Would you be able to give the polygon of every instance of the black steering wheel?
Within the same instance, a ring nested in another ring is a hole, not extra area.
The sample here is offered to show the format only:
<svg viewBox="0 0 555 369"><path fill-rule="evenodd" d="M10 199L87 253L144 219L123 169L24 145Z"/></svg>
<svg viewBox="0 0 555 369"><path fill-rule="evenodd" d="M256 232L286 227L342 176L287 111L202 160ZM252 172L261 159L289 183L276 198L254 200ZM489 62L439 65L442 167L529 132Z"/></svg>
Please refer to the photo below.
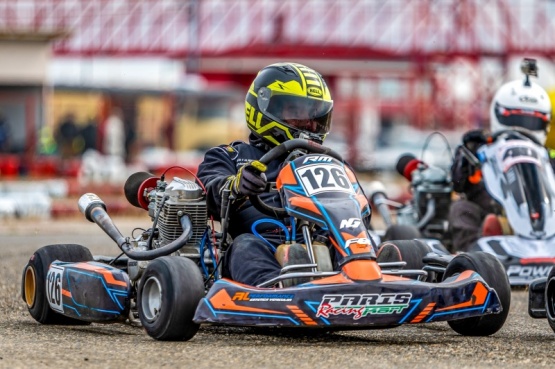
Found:
<svg viewBox="0 0 555 369"><path fill-rule="evenodd" d="M538 145L543 147L543 144L538 141L537 137L533 135L529 130L523 129L519 127L515 127L512 129L506 129L495 132L491 136L494 142L499 136L505 136L510 139L514 139L529 140L533 142Z"/></svg>
<svg viewBox="0 0 555 369"><path fill-rule="evenodd" d="M294 150L304 150L308 153L321 154L325 154L343 162L341 155L332 149L311 141L304 139L291 139L273 148L263 156L258 161L267 166L269 163L285 154ZM284 207L274 207L263 202L258 195L252 195L248 198L256 209L266 215L278 218L285 218L288 214ZM270 192L273 186L267 187L265 193Z"/></svg>

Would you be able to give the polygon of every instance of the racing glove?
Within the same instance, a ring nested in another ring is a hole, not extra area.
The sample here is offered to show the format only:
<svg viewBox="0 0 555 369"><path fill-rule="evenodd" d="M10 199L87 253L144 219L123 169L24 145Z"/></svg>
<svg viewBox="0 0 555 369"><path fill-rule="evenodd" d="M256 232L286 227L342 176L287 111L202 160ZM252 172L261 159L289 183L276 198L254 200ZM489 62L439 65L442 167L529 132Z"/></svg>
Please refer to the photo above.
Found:
<svg viewBox="0 0 555 369"><path fill-rule="evenodd" d="M242 166L238 171L236 175L229 178L230 188L233 194L237 197L244 196L257 195L261 193L265 190L267 179L264 173L266 170L266 166L258 161L253 161Z"/></svg>
<svg viewBox="0 0 555 369"><path fill-rule="evenodd" d="M477 149L481 146L489 142L490 138L488 132L484 130L480 129L475 129L468 132L464 134L462 139L464 146L465 146L474 153L476 153Z"/></svg>

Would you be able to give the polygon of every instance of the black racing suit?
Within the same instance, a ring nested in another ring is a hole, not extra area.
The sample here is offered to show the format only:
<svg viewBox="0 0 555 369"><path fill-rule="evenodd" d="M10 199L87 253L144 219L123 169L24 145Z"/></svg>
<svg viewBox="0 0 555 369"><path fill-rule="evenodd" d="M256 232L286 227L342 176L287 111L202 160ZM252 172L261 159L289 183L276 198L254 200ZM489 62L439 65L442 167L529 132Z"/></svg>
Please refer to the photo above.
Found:
<svg viewBox="0 0 555 369"><path fill-rule="evenodd" d="M453 202L451 205L448 217L449 229L452 241L452 252L467 251L480 238L484 219L489 214L501 215L502 209L501 205L490 196L486 189L483 181L474 181L470 179L476 172L478 168L469 161L463 153L463 146L466 146L475 156L479 147L486 143L484 137L484 141L468 142L457 147L451 169L451 173L454 191L460 194L460 200ZM555 151L549 150L551 164L555 169ZM478 132L478 130L468 131L467 134Z"/></svg>
<svg viewBox="0 0 555 369"><path fill-rule="evenodd" d="M454 191L460 194L460 200L455 201L451 204L448 217L449 231L451 238L452 252L464 251L468 251L469 247L475 243L480 236L482 223L486 216L491 213L499 214L501 210L500 205L490 196L481 180L477 183L473 183L470 178L479 169L463 155L463 145L459 145L456 150L453 163L451 169L451 173ZM469 149L474 155L480 145L470 145Z"/></svg>
<svg viewBox="0 0 555 369"><path fill-rule="evenodd" d="M255 231L268 240L272 246L254 235L252 227L256 221L271 218L256 210L248 199L242 198L235 201L231 206L228 227L228 232L233 239L233 243L224 260L223 275L239 282L251 285L257 285L279 275L281 267L274 255L275 247L285 241L285 233L281 227L269 222L260 223ZM204 159L199 167L197 176L206 188L208 213L216 219L220 218L222 191L230 176L235 176L239 168L249 162L260 159L270 148L252 133L249 137L249 143L237 142L212 148L206 152ZM267 165L266 177L269 182L275 182L284 161L285 157L274 160ZM264 193L259 196L267 204L276 207L282 207L279 193ZM283 219L273 219L278 220L288 226Z"/></svg>

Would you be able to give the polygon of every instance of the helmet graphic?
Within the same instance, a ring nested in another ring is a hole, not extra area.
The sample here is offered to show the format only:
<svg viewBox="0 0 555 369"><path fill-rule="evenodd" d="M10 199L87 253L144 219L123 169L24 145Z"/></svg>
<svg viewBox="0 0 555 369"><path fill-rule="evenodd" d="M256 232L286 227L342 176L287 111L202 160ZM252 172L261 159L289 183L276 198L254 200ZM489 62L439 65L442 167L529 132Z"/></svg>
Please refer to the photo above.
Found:
<svg viewBox="0 0 555 369"><path fill-rule="evenodd" d="M551 102L545 90L537 84L529 80L530 75L537 76L537 68L533 59L524 59L522 69L525 74L525 79L512 81L505 84L497 91L490 106L490 124L491 132L495 132L503 129L525 129L534 135L541 144L545 143L551 117Z"/></svg>
<svg viewBox="0 0 555 369"><path fill-rule="evenodd" d="M257 75L250 87L245 100L245 111L248 128L256 135L272 146L278 145L288 140L296 138L303 138L322 143L331 127L331 118L333 107L333 101L327 86L321 75L312 69L300 64L292 63L276 63L263 68Z"/></svg>

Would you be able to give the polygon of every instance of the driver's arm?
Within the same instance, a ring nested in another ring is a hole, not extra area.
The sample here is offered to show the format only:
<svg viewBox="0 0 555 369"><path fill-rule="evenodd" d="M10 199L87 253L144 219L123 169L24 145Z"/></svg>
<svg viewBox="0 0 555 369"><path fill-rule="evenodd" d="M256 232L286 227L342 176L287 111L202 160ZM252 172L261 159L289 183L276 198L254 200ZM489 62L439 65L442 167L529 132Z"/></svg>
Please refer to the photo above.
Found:
<svg viewBox="0 0 555 369"><path fill-rule="evenodd" d="M462 139L463 143L457 147L455 153L451 170L451 174L453 185L454 192L469 194L468 193L474 190L475 185L479 183L481 177L477 175L478 168L467 159L463 152L465 148L475 155L479 147L487 143L489 135L485 130L475 129L476 130L471 130L464 134Z"/></svg>
<svg viewBox="0 0 555 369"><path fill-rule="evenodd" d="M453 184L453 190L458 193L464 193L466 189L467 185L467 180L470 173L469 166L469 162L462 153L462 149L459 145L456 149L453 162L451 168L451 176Z"/></svg>
<svg viewBox="0 0 555 369"><path fill-rule="evenodd" d="M206 193L208 213L219 219L221 207L221 201L222 191L230 177L237 175L236 165L234 161L226 150L224 145L210 149L206 153L203 162L199 165L197 176L206 189Z"/></svg>

